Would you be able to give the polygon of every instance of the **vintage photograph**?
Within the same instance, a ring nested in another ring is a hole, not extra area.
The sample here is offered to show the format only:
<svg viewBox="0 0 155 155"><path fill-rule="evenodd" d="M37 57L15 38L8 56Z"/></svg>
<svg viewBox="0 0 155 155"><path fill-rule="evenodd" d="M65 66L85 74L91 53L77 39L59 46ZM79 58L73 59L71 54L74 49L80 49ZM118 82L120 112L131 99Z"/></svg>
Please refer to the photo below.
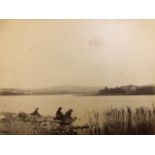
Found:
<svg viewBox="0 0 155 155"><path fill-rule="evenodd" d="M0 134L3 135L155 135L155 33L155 20L126 20L109 19L94 20L96 19L88 20L84 19L78 20L68 19L58 20L25 20L20 19L16 20L0 20L0 116Z"/></svg>

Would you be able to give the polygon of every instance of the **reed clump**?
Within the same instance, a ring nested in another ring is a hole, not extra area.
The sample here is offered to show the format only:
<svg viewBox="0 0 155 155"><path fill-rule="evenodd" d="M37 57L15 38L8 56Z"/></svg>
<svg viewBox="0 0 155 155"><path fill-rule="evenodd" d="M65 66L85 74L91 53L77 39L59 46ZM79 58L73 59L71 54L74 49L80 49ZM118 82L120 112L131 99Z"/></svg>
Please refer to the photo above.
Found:
<svg viewBox="0 0 155 155"><path fill-rule="evenodd" d="M124 135L143 135L148 134L146 135L155 134L155 108L153 105L152 108L140 107L133 110L129 107L117 109L118 108L113 108L103 113L95 112L93 112L89 119L89 129L88 134L99 135Z"/></svg>

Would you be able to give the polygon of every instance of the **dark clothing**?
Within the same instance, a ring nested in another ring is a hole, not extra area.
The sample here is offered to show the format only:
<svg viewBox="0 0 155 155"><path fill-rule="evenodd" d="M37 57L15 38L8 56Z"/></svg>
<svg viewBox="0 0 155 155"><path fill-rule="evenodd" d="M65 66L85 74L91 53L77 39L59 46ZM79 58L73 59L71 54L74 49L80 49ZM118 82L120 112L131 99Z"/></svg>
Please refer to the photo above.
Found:
<svg viewBox="0 0 155 155"><path fill-rule="evenodd" d="M59 120L63 120L64 117L63 113L62 113L60 108L56 111L56 115L55 119Z"/></svg>
<svg viewBox="0 0 155 155"><path fill-rule="evenodd" d="M36 116L40 116L39 112L37 111L40 109L36 109L30 114Z"/></svg>
<svg viewBox="0 0 155 155"><path fill-rule="evenodd" d="M65 114L65 118L72 118L72 114L73 110L69 109L71 110L68 110Z"/></svg>

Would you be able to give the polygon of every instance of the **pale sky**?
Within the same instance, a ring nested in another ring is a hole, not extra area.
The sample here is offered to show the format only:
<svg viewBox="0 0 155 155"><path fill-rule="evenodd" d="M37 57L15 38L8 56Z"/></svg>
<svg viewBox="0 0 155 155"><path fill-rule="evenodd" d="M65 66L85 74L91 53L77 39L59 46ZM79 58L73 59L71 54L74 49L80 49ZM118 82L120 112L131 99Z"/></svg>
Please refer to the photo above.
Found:
<svg viewBox="0 0 155 155"><path fill-rule="evenodd" d="M96 86L116 86L132 84L140 85L155 84L155 20L0 20L0 88L38 88L65 85Z"/></svg>

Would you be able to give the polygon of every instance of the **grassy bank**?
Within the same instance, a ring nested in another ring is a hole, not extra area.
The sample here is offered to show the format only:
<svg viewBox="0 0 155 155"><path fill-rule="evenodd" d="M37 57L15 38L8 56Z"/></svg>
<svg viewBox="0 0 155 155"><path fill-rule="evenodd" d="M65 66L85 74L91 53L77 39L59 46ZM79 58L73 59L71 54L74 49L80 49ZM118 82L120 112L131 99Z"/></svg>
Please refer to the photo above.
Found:
<svg viewBox="0 0 155 155"><path fill-rule="evenodd" d="M50 116L33 116L29 114L27 114L23 112L17 114L15 113L11 113L3 112L5 113L0 113L0 134L3 135L69 135L84 134L82 130L89 127L86 125L80 126L74 125L75 118L74 118L71 120L63 122L58 120L55 120L54 117Z"/></svg>
<svg viewBox="0 0 155 155"><path fill-rule="evenodd" d="M130 107L120 109L114 108L101 113L99 112L94 111L90 114L89 119L87 123L87 125L79 126L73 124L75 120L68 124L62 124L61 122L54 120L54 118L50 116L33 116L29 114L21 113L15 114L17 113L0 113L0 134L11 135L24 135L22 134L29 135L69 135L73 134L88 135L132 135L155 134L155 108L153 105L151 109L142 107L133 110L132 111Z"/></svg>

